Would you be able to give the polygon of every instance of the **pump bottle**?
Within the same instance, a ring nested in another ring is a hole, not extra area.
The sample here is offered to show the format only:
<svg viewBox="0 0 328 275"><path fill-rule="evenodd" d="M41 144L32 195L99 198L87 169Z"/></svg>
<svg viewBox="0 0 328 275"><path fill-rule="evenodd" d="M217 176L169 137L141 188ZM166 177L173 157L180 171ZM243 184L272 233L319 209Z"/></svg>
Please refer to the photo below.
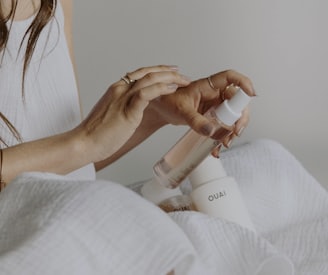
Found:
<svg viewBox="0 0 328 275"><path fill-rule="evenodd" d="M217 217L234 222L255 232L254 226L251 220L238 185L233 177L228 177L220 160L209 155L189 176L189 178L192 188L190 195L192 202L196 210L214 217Z"/></svg>
<svg viewBox="0 0 328 275"><path fill-rule="evenodd" d="M155 178L166 187L173 188L177 187L189 174L198 165L208 156L213 149L223 142L224 138L231 134L234 128L234 124L241 116L242 112L246 107L251 99L240 87L229 101L227 98L223 103L216 108L209 109L204 115L212 121L215 126L215 132L211 137L203 136L190 129L165 155L154 165L153 170Z"/></svg>

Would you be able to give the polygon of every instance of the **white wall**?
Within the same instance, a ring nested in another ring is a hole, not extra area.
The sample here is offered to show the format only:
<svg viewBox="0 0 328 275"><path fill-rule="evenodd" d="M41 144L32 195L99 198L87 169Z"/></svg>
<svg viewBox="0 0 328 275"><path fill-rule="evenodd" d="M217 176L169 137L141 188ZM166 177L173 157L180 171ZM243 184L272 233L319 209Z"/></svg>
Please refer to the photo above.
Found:
<svg viewBox="0 0 328 275"><path fill-rule="evenodd" d="M138 0L102 1L76 0L74 25L76 54L80 86L85 114L111 83L118 80L126 72L142 66L158 64L175 64L180 66L182 72L194 79L206 76L217 71L233 68L249 76L253 81L259 97L253 101L251 108L251 123L238 143L259 138L270 138L279 141L295 155L313 175L323 183L328 182L328 170L326 158L328 151L327 145L328 133L326 123L328 116L328 90L327 86L328 70L328 0L277 0L273 1L257 0L231 0L227 1L213 0ZM163 129L141 146L101 173L98 177L111 179L123 183L129 183L150 177L152 164L164 154L187 129L170 126Z"/></svg>

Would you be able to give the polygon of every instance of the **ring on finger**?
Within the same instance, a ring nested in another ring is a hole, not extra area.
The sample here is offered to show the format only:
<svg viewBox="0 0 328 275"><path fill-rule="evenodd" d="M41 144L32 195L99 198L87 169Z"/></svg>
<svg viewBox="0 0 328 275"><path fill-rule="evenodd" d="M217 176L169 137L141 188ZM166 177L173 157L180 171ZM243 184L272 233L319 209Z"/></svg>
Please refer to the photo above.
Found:
<svg viewBox="0 0 328 275"><path fill-rule="evenodd" d="M213 83L211 79L211 76L209 76L208 78L207 76L207 80L208 82L210 87L217 92L221 91L220 90L220 88L216 88Z"/></svg>
<svg viewBox="0 0 328 275"><path fill-rule="evenodd" d="M129 85L130 84L132 84L136 82L137 81L131 78L130 77L127 73L125 76L121 77L121 78L125 83Z"/></svg>

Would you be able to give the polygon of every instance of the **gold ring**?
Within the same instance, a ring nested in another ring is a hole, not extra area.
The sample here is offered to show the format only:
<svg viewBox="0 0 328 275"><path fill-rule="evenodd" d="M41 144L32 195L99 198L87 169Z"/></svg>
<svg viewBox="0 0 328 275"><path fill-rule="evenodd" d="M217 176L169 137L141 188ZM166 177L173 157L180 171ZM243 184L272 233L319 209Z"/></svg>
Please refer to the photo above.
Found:
<svg viewBox="0 0 328 275"><path fill-rule="evenodd" d="M130 78L128 74L124 75L126 76L121 77L121 81L122 79L127 85L128 83L128 85L133 83L137 81L135 80Z"/></svg>
<svg viewBox="0 0 328 275"><path fill-rule="evenodd" d="M208 79L207 80L208 82L210 87L217 92L220 91L220 88L216 88L213 83L211 79L211 76L210 76L206 78Z"/></svg>

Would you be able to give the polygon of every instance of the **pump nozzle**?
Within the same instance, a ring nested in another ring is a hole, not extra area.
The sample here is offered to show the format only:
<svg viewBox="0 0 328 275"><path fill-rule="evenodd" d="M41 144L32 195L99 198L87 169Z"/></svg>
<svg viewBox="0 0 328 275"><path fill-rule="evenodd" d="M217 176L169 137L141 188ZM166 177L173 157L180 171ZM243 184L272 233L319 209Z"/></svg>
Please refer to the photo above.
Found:
<svg viewBox="0 0 328 275"><path fill-rule="evenodd" d="M230 99L226 99L216 110L216 114L221 121L227 125L231 126L232 125L241 117L241 113L246 107L252 98L246 94L241 88L238 88L235 95Z"/></svg>

